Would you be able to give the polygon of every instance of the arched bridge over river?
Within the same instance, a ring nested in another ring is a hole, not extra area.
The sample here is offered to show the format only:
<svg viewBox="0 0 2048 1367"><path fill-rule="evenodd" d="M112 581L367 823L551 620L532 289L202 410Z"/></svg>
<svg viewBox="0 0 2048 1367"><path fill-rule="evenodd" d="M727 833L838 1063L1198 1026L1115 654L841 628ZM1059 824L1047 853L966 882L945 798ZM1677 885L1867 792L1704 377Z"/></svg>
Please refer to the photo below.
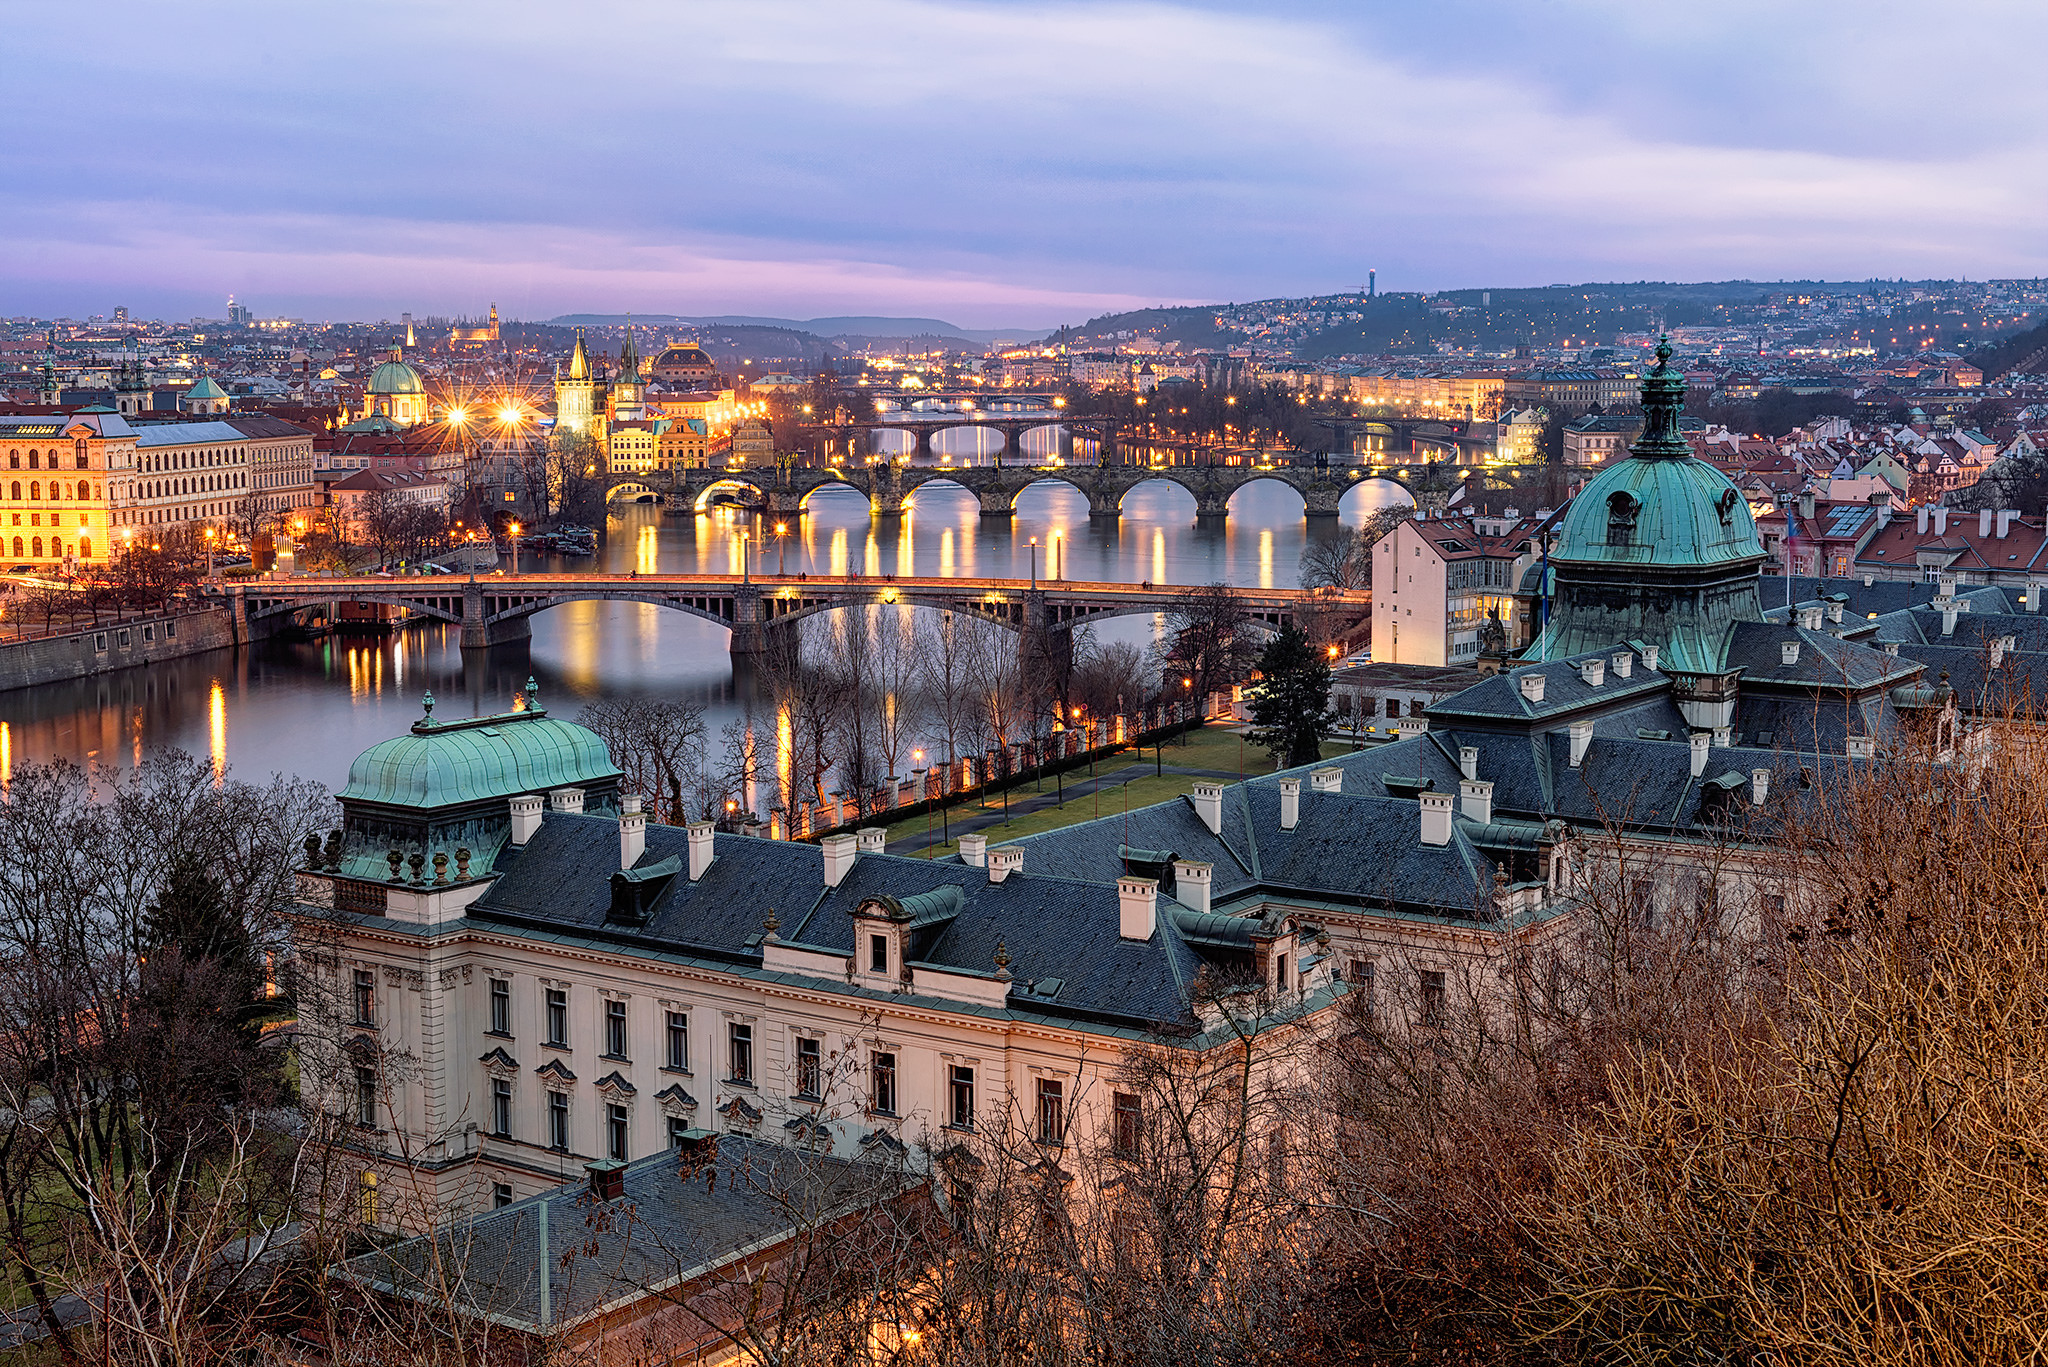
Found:
<svg viewBox="0 0 2048 1367"><path fill-rule="evenodd" d="M1441 506L1460 475L1446 463L1372 466L1294 464L1262 466L1199 465L925 466L880 462L866 466L678 470L670 483L658 475L614 474L609 483L613 491L654 493L663 497L670 512L695 513L720 489L748 491L744 500L767 516L799 516L804 502L815 491L834 485L854 488L867 499L874 517L897 516L917 487L937 481L949 482L976 494L983 517L1011 517L1018 497L1028 486L1048 480L1068 484L1087 496L1091 518L1119 518L1125 497L1139 485L1161 480L1181 486L1195 498L1198 519L1226 518L1231 494L1261 479L1285 484L1301 495L1308 518L1337 517L1343 496L1369 479L1388 480L1406 489L1419 504ZM1523 471L1492 467L1488 475L1511 475Z"/></svg>
<svg viewBox="0 0 2048 1367"><path fill-rule="evenodd" d="M599 599L650 603L711 621L732 631L731 653L750 656L765 648L767 631L837 608L896 603L962 613L998 624L1028 639L1038 633L1064 633L1081 622L1171 610L1187 586L1066 581L892 576L497 574L475 578L296 578L235 585L227 592L239 622L261 636L266 624L280 625L295 613L349 601L402 607L414 614L460 625L465 649L526 639L531 615L561 604ZM1228 588L1253 621L1275 631L1292 621L1305 602L1350 617L1369 612L1369 591Z"/></svg>

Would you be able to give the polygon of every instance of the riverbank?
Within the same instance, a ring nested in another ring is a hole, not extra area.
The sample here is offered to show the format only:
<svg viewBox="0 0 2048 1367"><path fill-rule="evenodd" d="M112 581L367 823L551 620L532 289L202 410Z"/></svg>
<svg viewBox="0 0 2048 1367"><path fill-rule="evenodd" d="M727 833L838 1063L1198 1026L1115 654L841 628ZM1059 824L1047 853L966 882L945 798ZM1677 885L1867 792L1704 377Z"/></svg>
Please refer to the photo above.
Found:
<svg viewBox="0 0 2048 1367"><path fill-rule="evenodd" d="M225 606L140 617L27 640L0 642L0 693L72 680L193 655L239 644L232 609Z"/></svg>

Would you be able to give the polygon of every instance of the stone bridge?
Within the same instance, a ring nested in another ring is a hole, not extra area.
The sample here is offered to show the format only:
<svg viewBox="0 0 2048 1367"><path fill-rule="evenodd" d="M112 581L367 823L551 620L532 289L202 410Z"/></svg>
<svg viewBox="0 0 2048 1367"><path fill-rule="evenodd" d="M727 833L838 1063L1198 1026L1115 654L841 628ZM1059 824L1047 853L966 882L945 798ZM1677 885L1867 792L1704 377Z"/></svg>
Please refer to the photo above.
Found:
<svg viewBox="0 0 2048 1367"><path fill-rule="evenodd" d="M463 648L478 648L527 639L532 615L564 602L615 600L650 603L707 620L731 630L731 654L755 655L765 648L767 631L836 608L895 603L968 614L1020 633L1022 648L1087 621L1171 610L1187 587L1068 581L879 576L741 575L495 574L467 579L358 577L269 579L230 587L229 595L243 640L306 609L329 608L343 602L384 604L461 626ZM1253 621L1274 631L1287 624L1306 601L1340 615L1358 616L1370 611L1367 591L1231 588Z"/></svg>
<svg viewBox="0 0 2048 1367"><path fill-rule="evenodd" d="M1248 484L1263 480L1285 484L1303 497L1306 518L1336 517L1344 494L1373 478L1400 484L1419 504L1441 506L1458 478L1448 463L1371 466L1088 465L931 467L883 462L865 466L763 469L695 469L675 471L673 484L662 486L659 476L615 476L614 489L643 490L663 495L670 511L687 515L701 509L710 495L721 488L748 491L745 502L767 516L796 517L809 495L831 484L854 488L867 499L874 517L897 516L916 487L937 481L951 482L977 495L983 517L1006 518L1013 514L1018 496L1032 484L1047 481L1066 483L1087 496L1091 518L1116 519L1129 492L1143 484L1160 480L1181 486L1195 498L1198 519L1226 518L1230 496Z"/></svg>

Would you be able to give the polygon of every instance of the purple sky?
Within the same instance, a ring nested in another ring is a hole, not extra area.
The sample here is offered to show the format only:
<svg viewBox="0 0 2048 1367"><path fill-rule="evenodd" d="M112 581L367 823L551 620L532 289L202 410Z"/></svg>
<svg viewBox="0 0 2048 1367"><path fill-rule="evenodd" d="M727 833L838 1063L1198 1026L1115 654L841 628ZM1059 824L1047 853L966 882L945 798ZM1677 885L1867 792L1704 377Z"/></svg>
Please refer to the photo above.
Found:
<svg viewBox="0 0 2048 1367"><path fill-rule="evenodd" d="M1358 286L1371 266L1388 289L1596 280L2048 274L2048 86L2037 75L2048 11L2038 0L1724 0L1690 5L1571 0L1351 0L1291 5L719 0L362 0L318 6L269 0L99 0L9 6L10 71L0 90L8 221L0 261L0 313L218 315L230 290L264 313L333 318L479 312L494 299L513 318L570 312L934 315L966 326L1039 327L1150 303L1239 300Z"/></svg>

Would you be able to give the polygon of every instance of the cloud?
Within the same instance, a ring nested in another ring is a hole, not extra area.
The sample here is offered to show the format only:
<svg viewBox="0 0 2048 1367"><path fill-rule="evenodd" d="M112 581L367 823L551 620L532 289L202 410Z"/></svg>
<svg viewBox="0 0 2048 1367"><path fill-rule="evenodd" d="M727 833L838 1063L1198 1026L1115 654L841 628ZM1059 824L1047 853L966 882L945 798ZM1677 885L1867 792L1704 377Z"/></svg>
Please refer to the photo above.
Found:
<svg viewBox="0 0 2048 1367"><path fill-rule="evenodd" d="M211 309L229 288L287 313L469 311L492 298L529 317L587 308L693 312L934 312L968 325L1038 324L1147 303L1250 298L1356 285L1370 266L1392 287L1543 283L1562 279L2033 274L2048 268L2035 217L2048 189L2042 89L2024 69L2048 20L2027 6L1981 0L1936 26L1901 5L1723 3L1683 10L1586 0L1299 5L868 3L361 4L317 10L217 0L209 6L96 9L88 36L74 7L38 6L15 15L24 50L80 54L22 66L0 97L13 137L0 157L22 204L0 280L23 307L86 309L148 296Z"/></svg>

